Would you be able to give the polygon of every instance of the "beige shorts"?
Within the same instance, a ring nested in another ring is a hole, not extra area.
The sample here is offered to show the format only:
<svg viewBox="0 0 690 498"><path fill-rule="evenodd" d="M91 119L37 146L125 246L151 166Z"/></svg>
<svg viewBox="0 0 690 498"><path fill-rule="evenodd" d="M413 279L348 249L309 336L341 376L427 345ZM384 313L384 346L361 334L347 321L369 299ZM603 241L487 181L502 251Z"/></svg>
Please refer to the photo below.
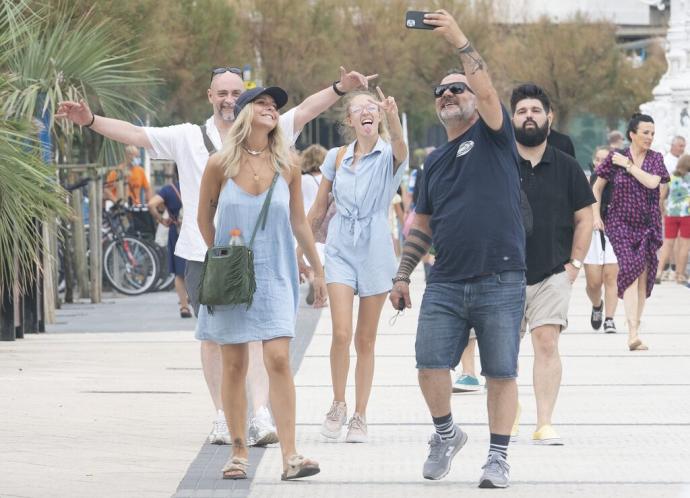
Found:
<svg viewBox="0 0 690 498"><path fill-rule="evenodd" d="M561 331L566 330L568 323L567 318L572 285L566 271L553 275L536 284L527 286L526 291L525 311L521 328L521 337L525 334L528 324L530 330L545 325L559 325Z"/></svg>

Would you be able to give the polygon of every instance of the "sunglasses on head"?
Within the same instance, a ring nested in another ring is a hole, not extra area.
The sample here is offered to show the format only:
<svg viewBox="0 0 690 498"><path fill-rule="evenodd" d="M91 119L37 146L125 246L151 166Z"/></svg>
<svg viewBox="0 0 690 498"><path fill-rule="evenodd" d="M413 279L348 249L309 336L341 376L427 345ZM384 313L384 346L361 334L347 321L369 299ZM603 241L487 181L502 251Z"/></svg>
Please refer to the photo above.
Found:
<svg viewBox="0 0 690 498"><path fill-rule="evenodd" d="M230 72L234 74L237 74L242 80L243 78L243 73L241 69L236 67L217 67L213 69L212 68L211 80L212 80L214 76L225 73L226 72Z"/></svg>
<svg viewBox="0 0 690 498"><path fill-rule="evenodd" d="M435 98L440 98L447 89L454 94L459 94L463 93L467 90L471 93L473 93L471 89L468 85L463 82L452 82L454 83L442 84L439 85L434 88L434 94Z"/></svg>

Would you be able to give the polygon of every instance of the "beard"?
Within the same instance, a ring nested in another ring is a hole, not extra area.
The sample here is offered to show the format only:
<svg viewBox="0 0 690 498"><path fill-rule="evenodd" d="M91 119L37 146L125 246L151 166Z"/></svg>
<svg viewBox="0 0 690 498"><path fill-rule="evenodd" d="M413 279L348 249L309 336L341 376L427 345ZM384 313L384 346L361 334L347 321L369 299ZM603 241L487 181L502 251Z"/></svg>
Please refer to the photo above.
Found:
<svg viewBox="0 0 690 498"><path fill-rule="evenodd" d="M463 106L456 98L443 100L443 104L448 103L453 103L457 105L457 108L451 109L442 109L437 112L437 116L443 125L445 127L454 122L459 122L468 121L473 116L476 111L475 100L469 100L466 105Z"/></svg>
<svg viewBox="0 0 690 498"><path fill-rule="evenodd" d="M217 107L218 111L217 114L224 122L228 123L232 123L235 121L234 110L233 108L219 106Z"/></svg>
<svg viewBox="0 0 690 498"><path fill-rule="evenodd" d="M541 128L533 119L529 119L524 122L522 127L518 127L513 123L516 140L517 142L526 147L534 147L540 145L546 141L549 131L549 124L547 120ZM529 129L526 129L526 124L532 122L535 126Z"/></svg>

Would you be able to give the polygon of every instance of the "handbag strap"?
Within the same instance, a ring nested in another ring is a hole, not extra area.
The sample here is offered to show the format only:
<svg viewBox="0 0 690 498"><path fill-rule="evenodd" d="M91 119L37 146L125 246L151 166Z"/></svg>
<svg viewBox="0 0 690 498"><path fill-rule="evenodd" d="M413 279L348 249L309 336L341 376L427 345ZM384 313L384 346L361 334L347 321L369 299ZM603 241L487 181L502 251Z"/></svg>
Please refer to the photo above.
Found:
<svg viewBox="0 0 690 498"><path fill-rule="evenodd" d="M266 224L268 215L268 211L273 191L280 173L276 172L274 175L271 185L268 190L266 197L263 204L249 243L249 248L253 248L253 243L257 232L260 225L262 230L264 229Z"/></svg>
<svg viewBox="0 0 690 498"><path fill-rule="evenodd" d="M202 124L204 125L199 125L204 143L209 155L210 156L217 152L217 151L207 132L206 124Z"/></svg>

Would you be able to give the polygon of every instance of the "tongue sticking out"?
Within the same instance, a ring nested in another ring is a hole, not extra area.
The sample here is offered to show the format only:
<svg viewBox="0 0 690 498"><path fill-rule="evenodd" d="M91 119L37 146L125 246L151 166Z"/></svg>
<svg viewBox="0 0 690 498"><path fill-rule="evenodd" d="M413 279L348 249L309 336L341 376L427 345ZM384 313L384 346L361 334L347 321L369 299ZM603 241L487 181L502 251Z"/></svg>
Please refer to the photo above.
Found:
<svg viewBox="0 0 690 498"><path fill-rule="evenodd" d="M364 133L370 134L373 130L373 125L368 123L363 125L363 130L366 132Z"/></svg>

